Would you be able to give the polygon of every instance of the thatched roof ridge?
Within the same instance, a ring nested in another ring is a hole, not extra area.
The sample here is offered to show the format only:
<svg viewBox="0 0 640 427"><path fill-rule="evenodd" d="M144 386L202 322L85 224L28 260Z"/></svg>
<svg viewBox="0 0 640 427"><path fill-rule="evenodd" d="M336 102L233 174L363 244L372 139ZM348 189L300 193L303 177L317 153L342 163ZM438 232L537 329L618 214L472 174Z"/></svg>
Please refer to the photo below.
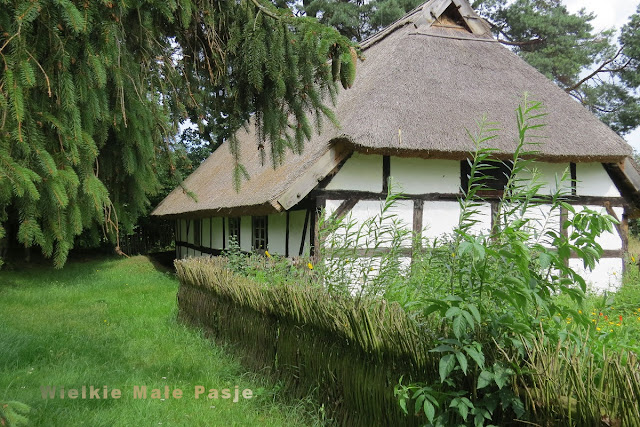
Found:
<svg viewBox="0 0 640 427"><path fill-rule="evenodd" d="M340 92L335 112L342 128L337 129L329 125L306 145L304 155L287 154L284 165L274 170L268 160L263 166L260 161L255 133L242 130L238 133L242 154L242 161L251 177L237 194L232 185L233 159L225 143L183 183L199 197L197 204L179 188L173 191L154 211L153 215L175 215L186 213L205 215L236 213L244 209L253 213L279 210L278 199L327 149L333 140L347 141L352 149L366 153L433 158L464 159L475 148L466 131L477 131L477 121L484 115L502 129L490 144L505 156L512 154L516 144L517 132L515 110L526 91L530 98L544 103L547 112L544 143L537 148L540 159L553 162L619 162L632 153L631 147L596 117L551 81L509 50L493 39L486 24L476 15L464 10L467 0L431 0L362 44L365 61L359 63L354 87ZM432 10L451 9L451 2L462 7L464 22L458 27L434 20Z"/></svg>

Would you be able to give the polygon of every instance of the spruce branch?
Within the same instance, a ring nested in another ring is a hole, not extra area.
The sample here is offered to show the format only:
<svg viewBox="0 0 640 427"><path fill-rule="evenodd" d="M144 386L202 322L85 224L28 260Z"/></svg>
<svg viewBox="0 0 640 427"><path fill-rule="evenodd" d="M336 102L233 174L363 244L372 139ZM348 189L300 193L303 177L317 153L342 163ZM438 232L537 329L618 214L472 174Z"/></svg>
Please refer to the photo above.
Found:
<svg viewBox="0 0 640 427"><path fill-rule="evenodd" d="M39 62L28 50L26 51L30 58L33 59L37 66L39 67L43 74L46 80L47 85L48 95L50 97L52 97L52 94L49 77Z"/></svg>

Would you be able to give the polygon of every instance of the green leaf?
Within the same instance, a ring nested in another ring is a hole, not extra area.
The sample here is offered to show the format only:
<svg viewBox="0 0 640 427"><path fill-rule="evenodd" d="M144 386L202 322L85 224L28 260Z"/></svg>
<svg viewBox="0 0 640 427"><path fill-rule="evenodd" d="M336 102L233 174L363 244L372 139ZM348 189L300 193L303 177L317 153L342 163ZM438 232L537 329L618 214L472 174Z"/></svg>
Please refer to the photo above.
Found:
<svg viewBox="0 0 640 427"><path fill-rule="evenodd" d="M455 366L455 356L452 354L447 354L440 359L439 364L439 373L441 382L444 382L453 370Z"/></svg>
<svg viewBox="0 0 640 427"><path fill-rule="evenodd" d="M482 352L471 346L465 346L464 349L467 354L472 358L481 369L483 369L485 360L484 356Z"/></svg>
<svg viewBox="0 0 640 427"><path fill-rule="evenodd" d="M427 418L430 423L433 423L435 416L435 408L433 404L427 399L425 399L423 406L424 411Z"/></svg>
<svg viewBox="0 0 640 427"><path fill-rule="evenodd" d="M462 370L465 375L467 374L468 362L466 356L461 352L459 351L455 353L456 360L457 358L458 363Z"/></svg>
<svg viewBox="0 0 640 427"><path fill-rule="evenodd" d="M490 371L484 370L480 373L478 380L477 386L477 390L485 387L489 385L493 381L494 377L493 373L490 372Z"/></svg>
<svg viewBox="0 0 640 427"><path fill-rule="evenodd" d="M470 312L466 311L467 310L462 310L461 314L463 316L470 328L473 328L474 326L474 320Z"/></svg>
<svg viewBox="0 0 640 427"><path fill-rule="evenodd" d="M463 418L466 422L469 410L468 406L464 403L464 402L460 401L457 406L458 411L462 418Z"/></svg>
<svg viewBox="0 0 640 427"><path fill-rule="evenodd" d="M456 337L459 339L464 335L465 331L465 325L464 318L462 315L458 315L453 321L453 331Z"/></svg>
<svg viewBox="0 0 640 427"><path fill-rule="evenodd" d="M445 352L453 352L454 350L454 348L448 345L440 345L435 348L431 350L428 351L433 352L440 353Z"/></svg>
<svg viewBox="0 0 640 427"><path fill-rule="evenodd" d="M445 316L447 318L451 318L461 313L462 310L458 307L452 306L454 307L451 307L446 311Z"/></svg>
<svg viewBox="0 0 640 427"><path fill-rule="evenodd" d="M496 362L493 366L494 370L494 379L499 389L502 389L508 381L510 377L510 373L499 363Z"/></svg>
<svg viewBox="0 0 640 427"><path fill-rule="evenodd" d="M477 323L480 324L481 322L481 316L479 311L476 305L472 304L468 304L467 307L469 310L473 315Z"/></svg>

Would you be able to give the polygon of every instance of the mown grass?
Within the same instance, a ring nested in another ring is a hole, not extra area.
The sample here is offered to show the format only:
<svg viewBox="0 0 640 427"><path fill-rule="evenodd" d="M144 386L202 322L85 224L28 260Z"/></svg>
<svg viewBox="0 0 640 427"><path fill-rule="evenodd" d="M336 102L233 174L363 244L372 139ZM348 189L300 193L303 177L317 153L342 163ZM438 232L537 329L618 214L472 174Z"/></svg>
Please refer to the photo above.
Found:
<svg viewBox="0 0 640 427"><path fill-rule="evenodd" d="M313 421L308 405L287 403L280 398L277 386L263 378L245 373L237 361L226 351L202 338L201 333L178 323L176 319L176 294L178 283L171 273L156 269L147 258L139 256L128 259L110 259L70 262L61 271L46 267L0 272L0 400L18 400L32 407L28 417L32 425L53 426L153 426L198 426L305 425ZM39 389L44 385L78 388L84 385L122 389L122 397L117 400L61 399L44 400ZM194 399L194 388L198 385L218 389L238 387L253 390L255 398L234 403L229 400ZM184 394L180 400L134 399L132 391L135 385L151 388L181 388Z"/></svg>

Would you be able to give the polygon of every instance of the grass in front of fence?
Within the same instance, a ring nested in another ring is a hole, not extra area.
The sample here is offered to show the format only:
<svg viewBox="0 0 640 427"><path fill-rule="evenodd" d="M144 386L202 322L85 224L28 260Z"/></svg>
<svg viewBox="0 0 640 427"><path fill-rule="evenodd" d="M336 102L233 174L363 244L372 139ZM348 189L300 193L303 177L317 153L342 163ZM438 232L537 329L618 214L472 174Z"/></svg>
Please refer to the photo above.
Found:
<svg viewBox="0 0 640 427"><path fill-rule="evenodd" d="M112 259L68 263L63 270L41 267L20 271L1 271L0 279L0 401L18 400L32 407L28 415L31 425L63 426L86 425L98 426L161 425L301 425L310 420L308 406L281 403L277 387L254 375L244 373L238 362L224 350L203 339L201 334L176 322L176 294L178 282L171 274L157 270L147 258L139 256L124 260ZM121 399L42 399L40 387L44 385L63 386L67 389L94 386L121 389ZM230 400L194 398L195 386L202 386L208 389L233 388L237 385L240 390L251 389L256 397L234 403ZM151 389L166 387L183 390L182 399L151 399ZM133 386L148 386L147 399L133 399Z"/></svg>

